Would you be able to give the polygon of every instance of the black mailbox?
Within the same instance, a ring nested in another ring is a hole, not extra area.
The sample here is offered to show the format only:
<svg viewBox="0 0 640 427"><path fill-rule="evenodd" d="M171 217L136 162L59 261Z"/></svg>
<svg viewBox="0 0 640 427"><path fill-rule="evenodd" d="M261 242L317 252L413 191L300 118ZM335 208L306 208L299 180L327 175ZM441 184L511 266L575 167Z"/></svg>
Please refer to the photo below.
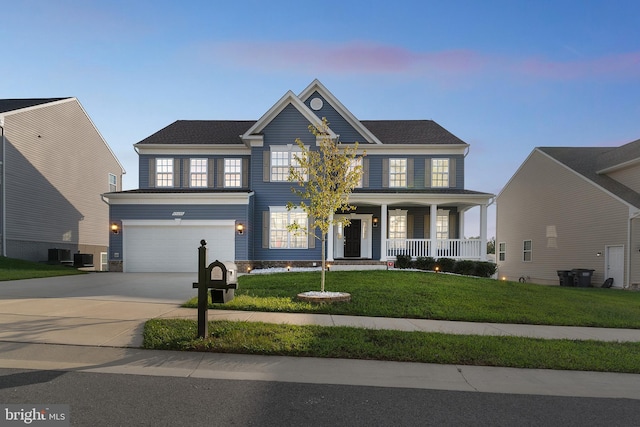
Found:
<svg viewBox="0 0 640 427"><path fill-rule="evenodd" d="M231 301L234 297L234 290L237 289L237 268L234 262L223 262L216 260L206 268L206 287L211 290L211 299L213 303L225 303ZM198 283L194 283L192 287L196 288L198 287Z"/></svg>

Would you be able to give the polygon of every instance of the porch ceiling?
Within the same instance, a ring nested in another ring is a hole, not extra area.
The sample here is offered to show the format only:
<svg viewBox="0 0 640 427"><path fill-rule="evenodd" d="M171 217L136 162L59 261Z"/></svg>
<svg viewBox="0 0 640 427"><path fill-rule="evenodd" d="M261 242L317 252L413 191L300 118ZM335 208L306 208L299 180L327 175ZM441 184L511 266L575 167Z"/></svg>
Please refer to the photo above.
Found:
<svg viewBox="0 0 640 427"><path fill-rule="evenodd" d="M352 193L349 198L349 202L355 204L363 206L380 206L383 204L390 206L428 206L432 205L447 206L453 206L457 207L461 210L465 210L477 206L484 205L488 205L495 196L487 193L459 194L403 193Z"/></svg>

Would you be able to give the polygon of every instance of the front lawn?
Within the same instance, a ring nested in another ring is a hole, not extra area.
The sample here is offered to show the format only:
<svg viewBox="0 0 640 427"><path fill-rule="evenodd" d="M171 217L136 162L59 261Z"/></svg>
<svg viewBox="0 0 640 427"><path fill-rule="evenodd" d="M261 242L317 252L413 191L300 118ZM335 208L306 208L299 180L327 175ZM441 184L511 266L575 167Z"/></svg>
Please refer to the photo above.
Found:
<svg viewBox="0 0 640 427"><path fill-rule="evenodd" d="M60 265L52 265L21 260L4 257L0 257L0 281L15 280L69 275L80 274L86 274L74 268Z"/></svg>
<svg viewBox="0 0 640 427"><path fill-rule="evenodd" d="M302 292L319 289L320 272L299 272L245 275L240 277L234 300L226 304L212 304L209 308L240 310L322 313L382 317L413 318L485 322L622 328L640 328L640 293L611 289L546 286L442 274L408 271L340 271L327 273L326 291L350 292L353 300L349 303L325 304L317 305L296 300L296 295ZM197 298L192 298L184 306L197 308Z"/></svg>

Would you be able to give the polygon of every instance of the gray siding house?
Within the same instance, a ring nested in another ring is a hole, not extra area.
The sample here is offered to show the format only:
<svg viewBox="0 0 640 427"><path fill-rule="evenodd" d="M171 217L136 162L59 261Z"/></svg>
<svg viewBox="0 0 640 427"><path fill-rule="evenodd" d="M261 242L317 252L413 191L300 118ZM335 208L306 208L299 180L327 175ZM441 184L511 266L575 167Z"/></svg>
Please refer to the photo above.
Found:
<svg viewBox="0 0 640 427"><path fill-rule="evenodd" d="M351 195L350 202L358 208L350 215L351 225L345 228L335 227L329 233L326 258L332 262L366 262L385 263L400 254L485 260L486 256L486 208L494 195L465 189L464 166L468 145L431 120L392 120L360 121L318 81L314 81L297 96L290 90L256 121L179 120L134 145L139 157L139 189L105 194L110 203L110 220L117 231L111 235L109 259L113 269L127 271L168 271L195 272L197 268L197 248L201 239L207 240L210 259L233 260L245 269L263 265L318 264L321 259L320 246L313 236L297 236L287 231L287 223L309 221L303 212L286 211L287 202L297 202L287 178L298 138L311 147L316 146L315 137L307 130L310 124L318 126L327 117L332 134L344 144L359 143L359 151L365 151L362 182ZM477 205L482 211L481 239L464 240L463 213Z"/></svg>
<svg viewBox="0 0 640 427"><path fill-rule="evenodd" d="M123 168L77 99L71 97L39 99L0 99L0 127L2 148L0 155L2 170L0 190L0 224L2 256L35 261L48 261L50 249L59 249L64 258L80 253L93 255L93 264L97 270L106 269L109 240L109 207L101 197L102 193L120 190Z"/></svg>
<svg viewBox="0 0 640 427"><path fill-rule="evenodd" d="M599 287L607 278L612 278L614 287L625 287L640 282L640 152L640 140L618 147L537 147L528 157L497 197L497 225L496 252L499 277L511 280L522 280L543 284L559 284L558 271L578 269L593 270L591 284Z"/></svg>

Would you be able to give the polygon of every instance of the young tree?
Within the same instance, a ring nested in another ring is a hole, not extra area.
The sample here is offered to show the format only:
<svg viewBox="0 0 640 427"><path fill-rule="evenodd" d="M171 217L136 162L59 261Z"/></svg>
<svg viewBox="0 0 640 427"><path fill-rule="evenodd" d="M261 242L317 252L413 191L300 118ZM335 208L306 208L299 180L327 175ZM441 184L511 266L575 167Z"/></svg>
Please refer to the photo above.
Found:
<svg viewBox="0 0 640 427"><path fill-rule="evenodd" d="M349 204L349 195L358 184L362 176L362 159L365 153L357 157L357 142L352 146L344 146L330 137L328 122L324 117L319 128L313 125L309 125L309 131L315 136L318 143L318 150L313 150L305 146L300 139L296 139L296 143L300 149L300 153L295 155L296 164L290 168L288 180L292 182L297 182L298 187L292 187L292 192L302 198L298 205L288 202L287 207L290 211L298 207L305 211L309 218L309 229L302 225L295 223L289 226L289 231L310 233L322 241L322 249L321 293L325 291L326 247L326 241L330 226L341 224L346 227L351 222L345 217L335 220L334 215L337 211L344 212L355 211L355 207ZM315 233L316 227L320 232L319 238Z"/></svg>

